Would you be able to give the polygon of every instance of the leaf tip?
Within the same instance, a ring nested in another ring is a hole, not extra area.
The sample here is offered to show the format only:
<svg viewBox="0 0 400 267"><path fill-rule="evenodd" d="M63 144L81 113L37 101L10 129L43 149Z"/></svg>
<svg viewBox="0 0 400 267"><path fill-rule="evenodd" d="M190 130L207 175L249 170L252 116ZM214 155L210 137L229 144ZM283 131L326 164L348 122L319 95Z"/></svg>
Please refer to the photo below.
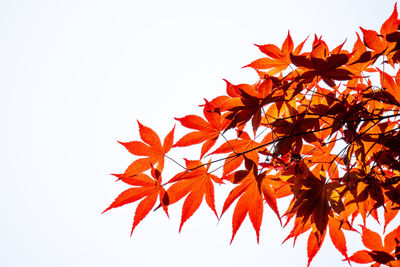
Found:
<svg viewBox="0 0 400 267"><path fill-rule="evenodd" d="M103 214L107 211L111 209L111 206L105 209L105 210L100 213Z"/></svg>
<svg viewBox="0 0 400 267"><path fill-rule="evenodd" d="M118 178L117 179L117 180L114 181L117 182L121 180L123 176L122 174L109 174Z"/></svg>
<svg viewBox="0 0 400 267"><path fill-rule="evenodd" d="M133 231L135 227L136 226L133 226L130 233L130 237L132 237Z"/></svg>
<svg viewBox="0 0 400 267"><path fill-rule="evenodd" d="M367 31L367 30L360 26L359 29L360 27L360 29L363 33Z"/></svg>
<svg viewBox="0 0 400 267"><path fill-rule="evenodd" d="M235 235L233 234L230 241L229 245L231 245L233 241Z"/></svg>

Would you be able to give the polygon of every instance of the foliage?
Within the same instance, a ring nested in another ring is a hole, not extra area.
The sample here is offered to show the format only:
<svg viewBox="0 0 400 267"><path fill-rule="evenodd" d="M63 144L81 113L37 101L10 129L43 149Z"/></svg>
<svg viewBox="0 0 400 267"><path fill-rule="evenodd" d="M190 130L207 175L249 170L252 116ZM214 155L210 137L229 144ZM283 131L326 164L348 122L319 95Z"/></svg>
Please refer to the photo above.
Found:
<svg viewBox="0 0 400 267"><path fill-rule="evenodd" d="M202 106L203 116L191 115L175 119L190 131L174 143L174 129L166 136L162 145L158 135L151 129L139 123L140 141L121 143L129 152L139 157L122 173L114 176L131 187L120 194L107 210L140 200L135 213L132 231L152 209L162 207L168 216L168 207L184 198L180 228L196 211L204 200L218 218L234 205L231 243L247 214L256 232L258 241L265 203L275 212L279 220L284 220L283 227L293 222L293 228L285 240L308 234L308 266L319 250L328 232L333 244L348 262L371 263L375 266L400 266L400 225L386 235L383 244L381 235L367 228L367 221L373 219L379 222L378 211L384 214L384 231L389 223L397 216L400 206L400 67L400 36L398 15L396 4L393 13L383 24L379 32L362 28L350 52L344 49L344 43L331 50L321 37L314 36L311 51L303 52L304 41L295 47L289 32L281 47L272 44L256 45L265 56L245 66L255 70L260 78L253 84L232 84L226 80L226 94L205 102ZM185 159L185 166L166 154L176 147L191 147L201 143L200 158ZM214 201L214 185L228 183L235 185L223 204L221 213L217 212ZM346 234L350 231L359 233L365 247L351 255L346 250ZM169 163L178 165L183 169L163 184L161 177L166 157ZM277 198L291 197L291 201L283 214L279 214ZM359 226L354 223L356 218L361 218L363 223Z"/></svg>

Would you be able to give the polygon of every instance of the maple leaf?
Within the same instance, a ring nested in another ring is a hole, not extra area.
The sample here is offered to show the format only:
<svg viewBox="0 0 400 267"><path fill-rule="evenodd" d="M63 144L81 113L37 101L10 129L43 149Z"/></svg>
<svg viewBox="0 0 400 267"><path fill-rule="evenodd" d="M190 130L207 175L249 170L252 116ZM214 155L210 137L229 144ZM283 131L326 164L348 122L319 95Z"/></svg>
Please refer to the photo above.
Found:
<svg viewBox="0 0 400 267"><path fill-rule="evenodd" d="M199 207L204 197L208 205L218 218L218 215L215 209L214 198L214 189L213 182L218 183L222 183L222 180L216 176L207 172L210 166L210 162L205 166L202 162L197 160L193 161L185 159L187 170L179 173L169 180L168 183L175 183L170 187L169 187L163 201L164 205L170 205L178 201L187 195L182 208L182 215L179 230L180 232L183 225L194 213Z"/></svg>
<svg viewBox="0 0 400 267"><path fill-rule="evenodd" d="M334 54L327 57L313 57L313 53L310 53L310 56L302 55L297 56L293 54L290 55L291 62L296 66L302 68L306 70L298 77L307 81L313 80L315 77L319 77L328 85L334 88L335 84L334 80L342 81L345 80L352 80L353 73L346 68L342 67L349 61L350 55L342 53ZM320 55L317 52L315 56Z"/></svg>
<svg viewBox="0 0 400 267"><path fill-rule="evenodd" d="M338 168L337 170L336 164L338 164L338 157L334 154L331 153L334 147L336 142L331 142L327 145L323 144L322 145L317 142L314 142L313 145L303 144L301 154L306 156L304 158L307 160L310 166L315 165L321 165L322 168L328 171L329 177L339 177Z"/></svg>
<svg viewBox="0 0 400 267"><path fill-rule="evenodd" d="M361 234L363 245L370 250L360 250L354 253L349 259L354 262L359 263L367 263L376 262L378 265L383 264L390 266L399 266L400 255L398 251L400 236L400 226L385 236L384 243L383 245L381 236L377 233L363 226L362 236Z"/></svg>
<svg viewBox="0 0 400 267"><path fill-rule="evenodd" d="M196 115L188 115L182 118L176 118L183 126L192 129L197 130L187 134L181 138L178 142L174 144L174 147L183 147L201 143L205 142L202 146L200 159L205 155L216 142L222 129L223 125L223 121L221 115L213 109L217 108L211 103L206 101L203 109L203 113L207 121L200 117Z"/></svg>
<svg viewBox="0 0 400 267"><path fill-rule="evenodd" d="M392 13L389 17L382 25L380 29L380 34L384 36L386 35L397 31L400 24L400 20L398 19L397 4L396 2L394 5L394 8Z"/></svg>
<svg viewBox="0 0 400 267"><path fill-rule="evenodd" d="M373 30L368 30L361 27L360 28L363 34L364 38L364 42L367 47L373 51L375 55L381 55L386 52L387 55L396 49L395 44L390 42L392 37L393 37L393 33L397 32L397 29L400 24L400 20L398 19L397 6L397 2L391 15L382 25L380 30L380 34ZM389 57L392 58L392 56Z"/></svg>
<svg viewBox="0 0 400 267"><path fill-rule="evenodd" d="M290 54L294 54L296 55L300 53L303 47L303 46L307 39L298 45L294 51L293 41L290 35L290 33L288 30L288 34L280 49L276 46L272 44L260 45L256 45L260 50L269 57L257 59L244 67L249 67L253 68L257 70L264 69L268 69L267 74L270 75L274 75L279 73L285 70L291 63L290 58Z"/></svg>
<svg viewBox="0 0 400 267"><path fill-rule="evenodd" d="M386 49L385 42L377 32L373 30L368 30L361 27L360 28L364 37L364 42L367 47L372 50L377 54L381 55Z"/></svg>
<svg viewBox="0 0 400 267"><path fill-rule="evenodd" d="M380 55L379 53L372 53L371 51L367 51L367 49L357 33L357 40L354 45L351 58L348 65L347 69L354 74L355 77L359 76L361 80L363 76L363 71L370 72L375 72L376 70L370 67ZM360 80L356 78L349 81L348 84L349 87L355 87Z"/></svg>
<svg viewBox="0 0 400 267"><path fill-rule="evenodd" d="M151 166L151 177L143 173L135 175L130 175L124 174L116 175L119 179L126 183L135 187L130 188L122 192L111 204L108 208L103 211L103 213L113 208L121 207L121 206L132 203L144 198L138 205L136 209L132 228L131 235L136 226L147 216L150 211L154 206L156 202L158 197L163 208L168 216L167 206L163 205L162 201L165 196L165 190L162 185L162 180L161 173L156 169Z"/></svg>
<svg viewBox="0 0 400 267"><path fill-rule="evenodd" d="M215 150L211 154L229 153L225 160L223 168L223 177L235 170L245 161L246 164L258 164L259 158L257 148L260 144L252 139L247 133L242 131L238 131L238 138L236 139L228 140Z"/></svg>
<svg viewBox="0 0 400 267"><path fill-rule="evenodd" d="M295 214L297 218L301 218L302 224L305 225L310 219L310 222L314 232L322 236L323 236L329 221L329 216L332 208L338 205L339 199L339 195L336 189L339 185L336 183L327 183L324 170L314 168L312 173L303 160L300 160L297 164L292 167L292 170L287 170L285 175L280 178L292 184L293 199L288 209L283 216L290 216ZM313 172L319 171L319 175L317 177Z"/></svg>
<svg viewBox="0 0 400 267"><path fill-rule="evenodd" d="M285 155L291 150L298 153L300 151L303 144L303 139L308 142L314 142L319 140L313 132L313 130L319 127L318 122L318 118L305 115L303 116L297 112L299 110L292 110L291 115L288 119L278 119L271 124L272 132L279 138L280 138L276 145L275 150L275 154L281 154Z"/></svg>
<svg viewBox="0 0 400 267"><path fill-rule="evenodd" d="M381 182L379 178L369 174L367 174L361 169L355 169L346 175L346 186L342 193L346 193L344 199L344 204L346 207L346 213L352 212L361 214L364 224L365 225L367 215L371 214L379 224L377 213L377 209L383 206L385 201L383 192L381 186ZM346 217L349 215L344 215L342 216Z"/></svg>
<svg viewBox="0 0 400 267"><path fill-rule="evenodd" d="M278 211L275 197L265 172L258 174L258 171L254 167L248 171L246 170L238 171L225 178L234 183L239 183L239 185L234 188L226 199L222 210L221 217L237 198L239 198L233 213L232 222L233 231L232 233L231 244L247 213L249 216L257 236L257 242L259 242L259 235L263 212L263 200L265 200L270 207L277 215L280 221L280 216Z"/></svg>
<svg viewBox="0 0 400 267"><path fill-rule="evenodd" d="M225 126L225 131L236 126L243 128L247 122L251 119L254 134L260 125L262 116L262 107L275 100L274 94L270 94L273 87L273 83L272 80L267 78L262 82L255 85L244 84L234 85L225 80L227 84L227 91L231 98L227 100L221 105L220 110L224 113L223 118L230 123Z"/></svg>
<svg viewBox="0 0 400 267"><path fill-rule="evenodd" d="M308 239L307 244L307 253L308 259L307 266L309 266L316 255L322 246L326 234L325 230L321 232L319 230L312 226L311 219L309 218L305 220L300 217L296 217L295 221L294 226L290 233L282 243L286 242L290 238L294 238L294 244L298 236L306 232L311 229ZM333 244L338 251L344 256L345 256L345 260L349 260L347 253L346 240L342 229L341 228L341 223L339 222L337 217L329 216L328 222L329 228L329 235ZM288 220L286 224L290 221Z"/></svg>
<svg viewBox="0 0 400 267"><path fill-rule="evenodd" d="M138 141L124 142L118 142L121 144L131 153L138 156L145 156L144 158L140 158L136 160L126 169L125 174L129 176L139 174L151 168L151 166L157 166L158 171L162 171L164 164L164 158L166 153L171 149L173 142L174 135L174 131L175 127L168 133L164 140L164 144L162 146L159 136L150 128L143 125L138 121L139 129L140 136L143 142Z"/></svg>

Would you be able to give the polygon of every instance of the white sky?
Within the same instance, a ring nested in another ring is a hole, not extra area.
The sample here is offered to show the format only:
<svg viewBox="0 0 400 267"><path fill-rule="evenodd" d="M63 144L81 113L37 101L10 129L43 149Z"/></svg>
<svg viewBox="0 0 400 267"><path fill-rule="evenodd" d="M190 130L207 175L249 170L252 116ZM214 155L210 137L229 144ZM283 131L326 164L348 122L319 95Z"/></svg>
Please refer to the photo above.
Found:
<svg viewBox="0 0 400 267"><path fill-rule="evenodd" d="M0 4L0 134L1 160L0 199L1 203L0 232L0 267L92 266L144 267L151 266L306 266L306 236L300 238L294 250L290 243L279 245L290 229L282 231L274 214L267 207L264 216L259 246L249 219L245 220L232 245L230 245L232 208L219 223L207 206L203 204L178 235L181 204L172 206L170 220L160 211L150 214L135 230L133 237L129 236L135 205L130 205L99 215L125 187L108 174L123 172L134 158L116 141L139 140L136 119L154 129L163 137L176 122L172 118L200 112L198 106L204 97L210 99L225 92L224 77L233 83L252 82L256 79L255 72L240 68L262 55L253 44L282 43L289 28L296 45L310 34L311 41L314 33L321 34L332 48L347 39L352 42L360 26L376 30L392 12L394 1L316 1L268 1L209 1L116 1L34 1L2 0ZM342 257L326 238L324 247L314 259L312 266L340 266ZM225 190L216 187L217 209L221 211ZM181 127L177 132L177 138L184 133ZM356 250L349 244L350 255Z"/></svg>

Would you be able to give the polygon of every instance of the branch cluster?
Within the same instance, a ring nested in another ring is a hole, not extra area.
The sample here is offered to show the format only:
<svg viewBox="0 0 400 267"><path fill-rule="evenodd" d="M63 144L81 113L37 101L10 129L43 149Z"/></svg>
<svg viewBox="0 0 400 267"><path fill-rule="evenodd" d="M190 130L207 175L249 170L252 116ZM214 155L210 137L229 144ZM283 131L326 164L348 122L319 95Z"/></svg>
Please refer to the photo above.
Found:
<svg viewBox="0 0 400 267"><path fill-rule="evenodd" d="M106 210L141 200L136 209L132 231L143 218L155 207L162 207L168 216L168 207L184 198L180 228L196 211L204 200L218 218L236 202L232 220L233 232L231 242L246 216L250 218L258 239L265 206L270 206L285 227L292 220L294 227L284 241L308 233L308 266L320 249L327 232L336 248L348 262L382 264L388 266L400 266L400 225L384 237L384 244L380 235L367 228L367 221L371 218L379 222L378 210L382 210L384 215L383 231L398 214L400 207L400 73L399 69L400 55L400 22L395 5L393 13L383 24L379 32L361 28L362 38L358 35L351 51L344 50L344 43L332 49L319 37L315 36L310 52L302 52L305 41L295 47L289 32L280 48L272 44L257 46L265 56L245 66L255 70L260 78L253 84L232 84L226 80L226 93L202 104L203 116L191 115L176 119L184 127L191 130L174 143L174 129L166 136L163 143L153 130L139 123L140 141L121 143L130 152L139 157L121 174L116 175L118 179L132 186L120 194ZM166 154L175 147L190 147L201 143L200 159L185 159L185 164L181 164ZM214 184L233 183L234 187L226 199L221 212L217 213L214 202ZM365 248L349 256L346 246L346 233L350 231L360 233ZM165 157L181 167L182 171L163 183L162 178ZM291 202L283 214L279 214L277 199L290 196ZM364 222L359 228L353 224L358 216ZM227 132L235 137L228 140Z"/></svg>

